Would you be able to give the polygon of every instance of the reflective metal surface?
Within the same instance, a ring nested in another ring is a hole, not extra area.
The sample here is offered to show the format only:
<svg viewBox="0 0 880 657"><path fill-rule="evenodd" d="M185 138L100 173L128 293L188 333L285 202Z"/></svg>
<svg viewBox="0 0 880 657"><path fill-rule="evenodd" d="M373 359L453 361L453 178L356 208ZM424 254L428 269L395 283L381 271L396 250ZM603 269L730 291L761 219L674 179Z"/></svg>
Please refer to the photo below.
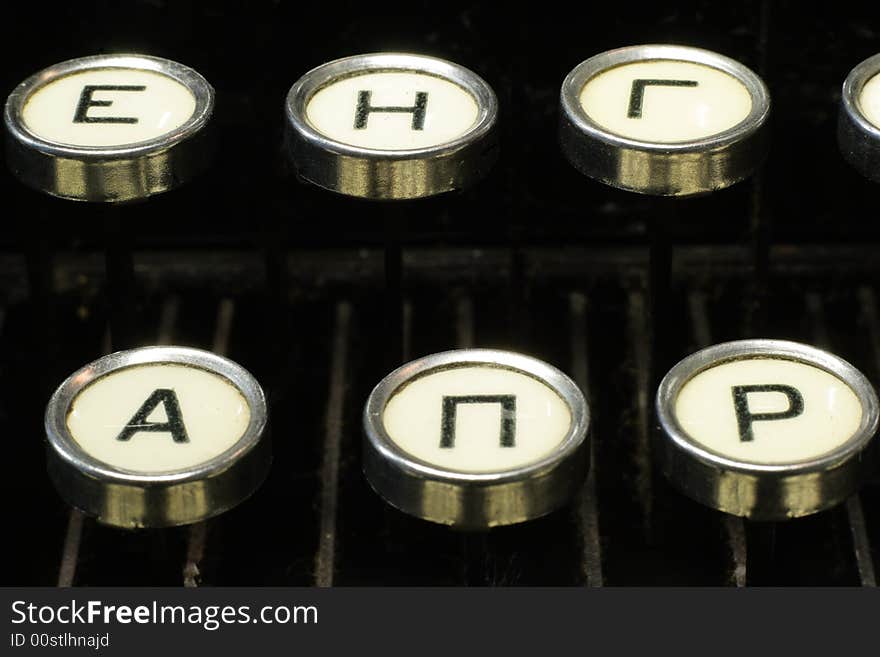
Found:
<svg viewBox="0 0 880 657"><path fill-rule="evenodd" d="M655 452L664 473L674 486L697 501L725 512L758 520L778 520L809 515L837 504L855 492L876 464L876 441L872 441L877 431L880 412L875 390L861 372L837 356L811 346L780 340L754 339L717 344L688 356L673 367L662 380L656 396L656 411L661 430L655 433ZM701 372L722 363L745 358L775 358L804 363L833 374L853 390L862 407L861 422L855 434L837 449L808 460L781 464L760 464L737 460L715 452L699 444L684 431L675 415L675 405L678 395L687 382Z"/></svg>
<svg viewBox="0 0 880 657"><path fill-rule="evenodd" d="M65 61L38 72L17 86L6 100L5 113L7 163L13 174L26 185L47 194L73 200L97 202L121 202L144 198L170 190L195 176L209 165L213 150L210 122L214 107L214 90L208 82L194 70L173 61L144 55L119 54L90 56ZM191 91L195 99L195 109L191 117L180 127L157 138L146 141L118 146L95 147L72 145L49 141L29 130L22 118L23 110L30 96L47 84L62 77L88 70L113 68L145 70L171 77Z"/></svg>
<svg viewBox="0 0 880 657"><path fill-rule="evenodd" d="M640 45L604 52L581 63L568 74L561 87L559 136L562 150L569 162L583 174L612 186L640 193L667 196L680 196L700 194L727 187L748 177L763 159L767 145L767 121L770 109L769 93L763 81L753 72L738 62L716 53L696 48L667 45ZM670 143L635 140L612 133L595 122L584 111L579 102L580 93L590 79L611 68L626 64L653 60L674 60L705 65L730 74L745 86L752 99L751 111L745 119L732 128L700 140Z"/></svg>
<svg viewBox="0 0 880 657"><path fill-rule="evenodd" d="M267 424L267 407L262 389L250 373L232 361L207 351L182 347L162 346L141 348L109 354L81 368L61 384L48 403L45 416L45 429L48 442L48 466L50 477L61 495L72 505L105 524L126 528L171 526L194 523L219 514L246 499L263 482L271 461L269 440L263 435ZM233 446L218 456L190 468L156 474L129 471L109 465L94 458L82 449L70 434L67 423L70 406L81 391L101 377L133 366L157 363L174 363L194 367L225 378L242 394L250 407L250 421L243 435Z"/></svg>
<svg viewBox="0 0 880 657"><path fill-rule="evenodd" d="M484 529L488 527L518 523L547 514L562 505L581 488L589 467L589 409L582 393L570 378L554 367L530 357L510 352L476 349L464 349L430 355L402 366L385 377L370 394L364 409L364 472L372 488L393 506L405 512L430 521L466 529ZM549 454L537 462L513 469L481 473L452 471L418 459L400 449L387 433L383 421L383 413L386 405L399 389L420 376L465 365L484 365L513 370L542 382L558 394L567 405L571 414L571 424L562 442Z"/></svg>

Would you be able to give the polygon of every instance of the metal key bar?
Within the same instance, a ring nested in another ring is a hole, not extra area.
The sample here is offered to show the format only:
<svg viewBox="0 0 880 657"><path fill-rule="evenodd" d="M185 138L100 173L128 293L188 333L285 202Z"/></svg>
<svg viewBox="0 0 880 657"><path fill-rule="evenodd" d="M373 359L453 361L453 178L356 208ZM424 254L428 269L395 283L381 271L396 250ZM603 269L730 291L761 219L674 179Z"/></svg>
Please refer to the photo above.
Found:
<svg viewBox="0 0 880 657"><path fill-rule="evenodd" d="M595 436L591 442L590 471L584 487L576 503L576 522L583 541L581 572L588 587L603 587L603 579L598 511L596 443ZM590 376L587 335L587 301L583 293L575 292L569 295L569 311L571 322L572 375L575 382L584 393L592 411L591 423L595 426L596 420L596 406L591 398L589 380Z"/></svg>
<svg viewBox="0 0 880 657"><path fill-rule="evenodd" d="M646 324L647 308L644 294L639 291L631 291L628 296L628 312L629 340L634 349L636 385L637 439L635 452L636 482L636 490L643 518L643 526L646 539L650 540L652 533L653 499L652 464L650 437L653 416L650 391L652 370L652 362L649 335L650 327Z"/></svg>
<svg viewBox="0 0 880 657"><path fill-rule="evenodd" d="M352 308L350 302L342 301L336 305L330 368L330 376L325 421L320 501L320 529L318 549L315 558L315 585L319 587L330 587L334 584L337 532L337 512L339 492L339 475L346 389Z"/></svg>

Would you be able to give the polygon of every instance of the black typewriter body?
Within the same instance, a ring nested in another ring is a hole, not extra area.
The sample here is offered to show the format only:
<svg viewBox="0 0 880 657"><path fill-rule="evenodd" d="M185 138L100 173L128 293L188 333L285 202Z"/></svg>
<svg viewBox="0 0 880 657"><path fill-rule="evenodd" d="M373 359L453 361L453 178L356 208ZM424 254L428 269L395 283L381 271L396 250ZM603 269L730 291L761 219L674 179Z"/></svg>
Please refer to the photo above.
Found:
<svg viewBox="0 0 880 657"><path fill-rule="evenodd" d="M211 169L192 184L125 209L49 199L0 174L6 229L0 239L0 410L4 428L4 585L710 585L873 585L880 552L880 487L875 476L854 499L817 515L773 525L734 520L678 494L655 470L652 457L654 373L707 344L748 337L786 338L825 347L853 363L875 382L880 380L880 226L876 219L877 188L848 166L837 151L836 122L841 83L852 66L880 50L880 10L858 3L814 4L767 2L636 3L609 9L588 6L362 2L328 6L278 2L103 2L15 7L6 15L2 80L6 92L34 72L57 61L102 52L138 52L172 58L199 70L215 87L220 148ZM69 373L112 348L166 342L210 349L218 343L258 378L268 392L274 460L268 479L251 499L207 524L196 542L188 529L121 531L72 515L46 477L43 412L50 393ZM592 409L592 472L583 492L566 507L536 521L481 533L460 532L402 515L372 492L361 471L361 411L371 389L394 365L394 352L407 359L464 345L513 349L544 359L568 373L585 391ZM466 192L385 206L339 197L296 181L282 154L283 101L290 84L311 67L345 55L385 50L425 53L457 61L482 75L499 94L501 151L491 175ZM676 43L708 48L739 60L763 76L773 95L769 154L759 174L726 190L681 202L616 191L579 175L560 155L557 134L559 84L573 65L603 50L638 43ZM668 293L653 301L649 248L661 220L673 245ZM134 263L133 280L109 280L104 271L107 248ZM389 283L384 272L389 233L403 246L400 278ZM655 349L648 317L652 302L664 318L665 344ZM385 312L397 294L404 298L400 322Z"/></svg>

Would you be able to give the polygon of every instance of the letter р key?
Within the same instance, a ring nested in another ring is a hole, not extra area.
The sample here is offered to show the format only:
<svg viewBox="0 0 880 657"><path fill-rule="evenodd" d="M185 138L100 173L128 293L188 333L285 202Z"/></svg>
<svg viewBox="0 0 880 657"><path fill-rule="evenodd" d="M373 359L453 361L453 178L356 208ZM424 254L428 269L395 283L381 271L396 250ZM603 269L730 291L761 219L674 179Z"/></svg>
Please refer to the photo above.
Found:
<svg viewBox="0 0 880 657"><path fill-rule="evenodd" d="M4 116L7 134L7 162L14 175L30 187L57 197L96 202L118 202L144 198L172 189L207 167L211 151L209 125L214 103L213 89L201 75L186 66L164 59L141 55L122 54L89 56L62 62L37 73L18 85L7 99Z"/></svg>
<svg viewBox="0 0 880 657"><path fill-rule="evenodd" d="M588 444L589 408L581 392L569 378L554 367L524 355L503 351L468 349L434 354L401 366L382 380L369 396L364 411L364 472L373 489L395 508L433 522L474 530L522 522L549 513L566 502L582 485L589 467Z"/></svg>
<svg viewBox="0 0 880 657"><path fill-rule="evenodd" d="M113 353L83 367L61 384L46 406L45 427L48 440L48 471L58 491L69 503L103 523L124 528L155 527L191 524L221 513L237 505L257 489L265 477L271 460L267 439L263 436L267 421L267 410L263 391L252 375L236 363L213 353L182 347L148 347Z"/></svg>
<svg viewBox="0 0 880 657"><path fill-rule="evenodd" d="M758 339L718 344L686 357L666 374L657 393L656 408L661 428L657 436L657 455L664 473L677 488L697 501L731 514L759 520L776 520L807 515L831 507L855 492L875 462L876 446L873 439L878 427L878 399L868 380L848 362L820 349L792 342Z"/></svg>

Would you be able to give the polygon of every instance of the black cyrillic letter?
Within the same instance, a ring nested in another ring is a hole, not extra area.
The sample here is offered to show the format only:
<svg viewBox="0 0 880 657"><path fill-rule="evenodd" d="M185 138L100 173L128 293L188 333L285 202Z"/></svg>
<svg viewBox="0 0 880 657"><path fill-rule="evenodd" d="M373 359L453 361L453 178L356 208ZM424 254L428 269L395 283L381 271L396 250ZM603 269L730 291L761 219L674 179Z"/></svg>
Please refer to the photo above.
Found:
<svg viewBox="0 0 880 657"><path fill-rule="evenodd" d="M128 441L131 437L140 432L163 433L170 433L175 443L185 443L189 440L180 409L179 403L175 391L170 389L156 389L147 399L118 435L116 440L123 441ZM167 422L150 422L146 419L160 403L164 406Z"/></svg>
<svg viewBox="0 0 880 657"><path fill-rule="evenodd" d="M627 116L629 118L641 118L644 96L645 87L652 86L693 87L698 86L698 82L690 80L654 79L634 79L632 84Z"/></svg>
<svg viewBox="0 0 880 657"><path fill-rule="evenodd" d="M471 395L467 396L443 396L440 448L453 448L455 443L455 433L458 404L466 403L471 404L499 404L501 408L500 443L502 447L515 447L516 419L516 397L512 395Z"/></svg>
<svg viewBox="0 0 880 657"><path fill-rule="evenodd" d="M798 390L791 386L780 384L765 384L761 385L754 385L732 386L732 392L740 439L743 443L754 440L752 424L757 421L765 421L789 419L796 417L803 413L804 405L802 396ZM749 409L748 394L754 392L773 392L785 394L788 401L788 408L784 411L769 413L752 413Z"/></svg>
<svg viewBox="0 0 880 657"><path fill-rule="evenodd" d="M355 129L366 129L370 113L376 112L383 113L412 113L411 130L423 130L428 97L428 92L415 92L415 105L407 107L403 106L379 106L375 107L370 104L371 96L371 91L359 90L354 126Z"/></svg>
<svg viewBox="0 0 880 657"><path fill-rule="evenodd" d="M113 101L105 100L96 100L91 97L95 91L143 91L147 88L142 85L85 85L82 90L73 121L75 123L110 123L133 124L139 122L137 117L102 117L88 116L89 107L110 107Z"/></svg>

